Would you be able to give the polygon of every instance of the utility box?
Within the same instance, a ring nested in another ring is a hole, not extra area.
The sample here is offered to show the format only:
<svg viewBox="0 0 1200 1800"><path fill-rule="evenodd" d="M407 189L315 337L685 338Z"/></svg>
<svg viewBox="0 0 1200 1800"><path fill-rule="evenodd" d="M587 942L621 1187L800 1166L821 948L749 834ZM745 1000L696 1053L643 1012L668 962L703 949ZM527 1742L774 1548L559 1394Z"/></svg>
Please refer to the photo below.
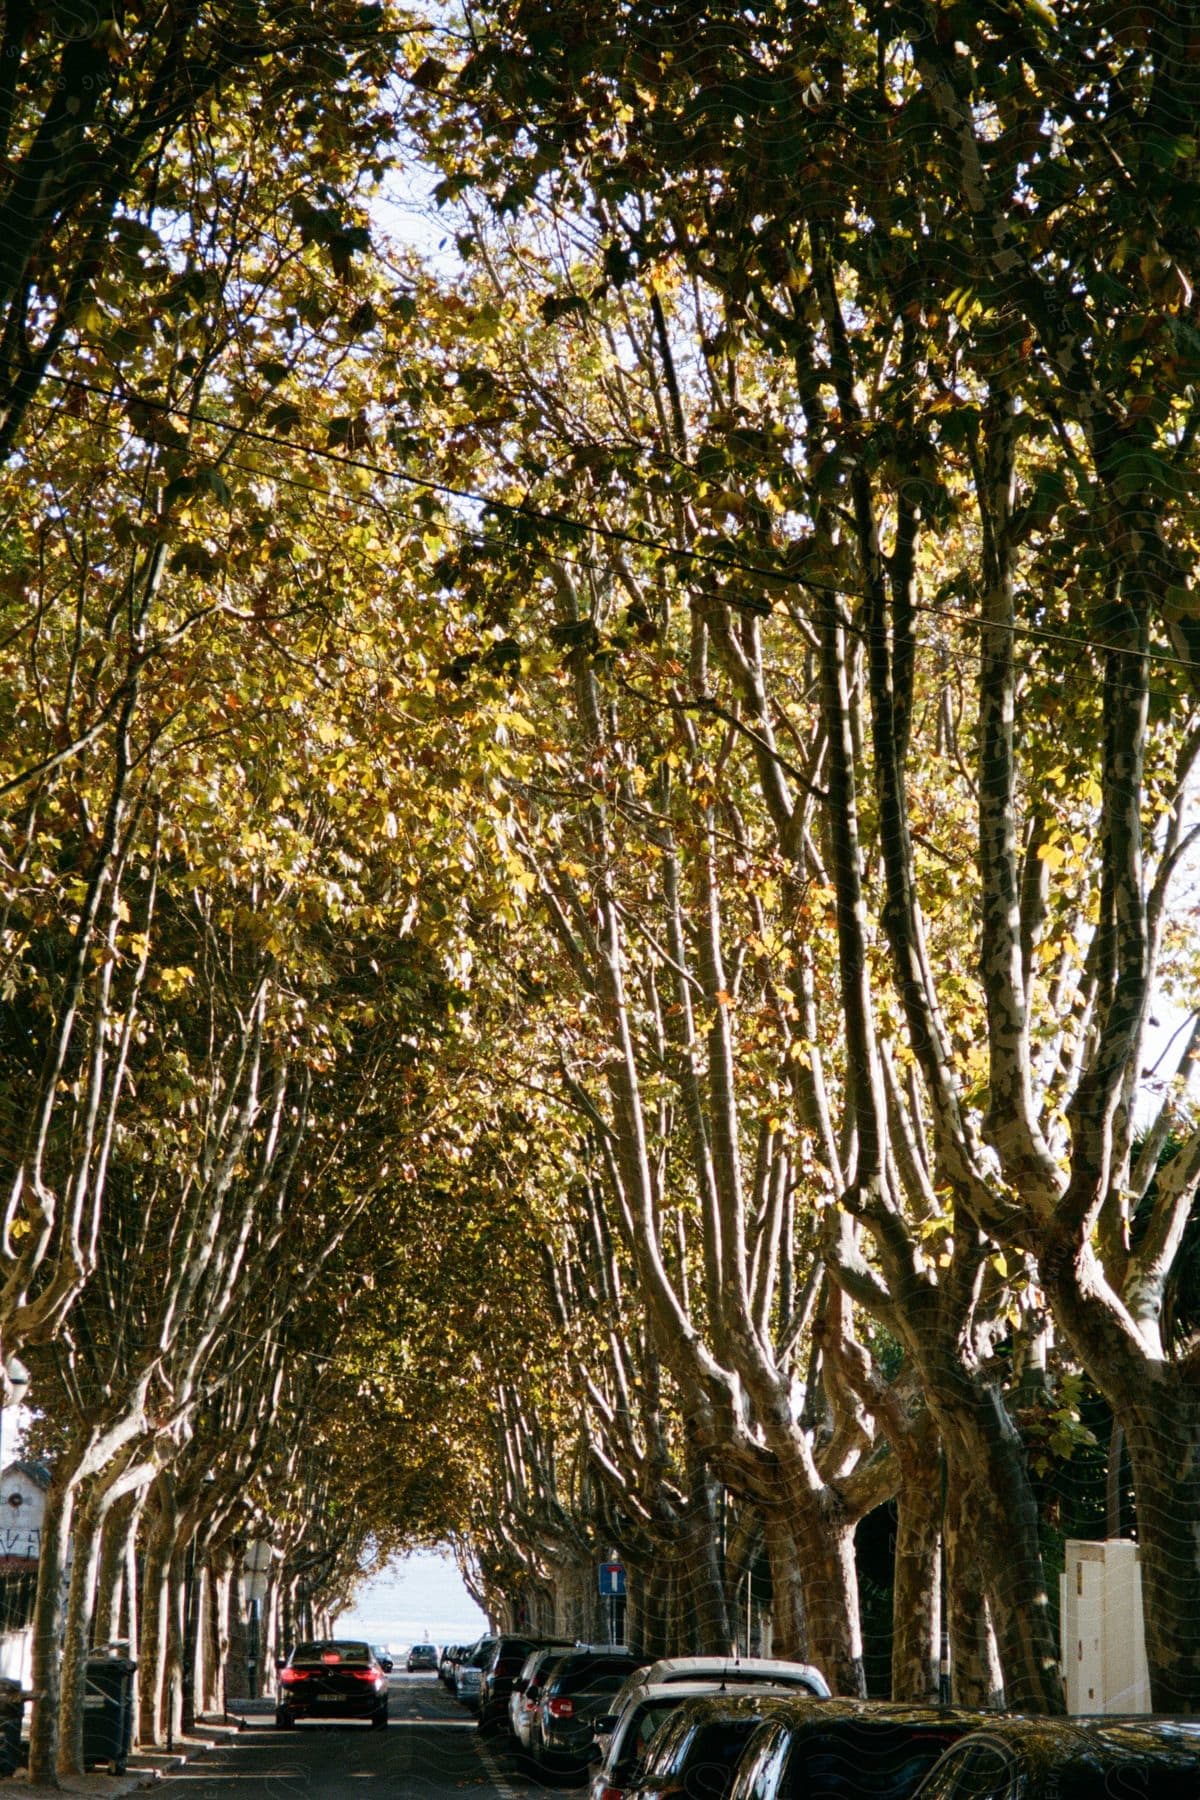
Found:
<svg viewBox="0 0 1200 1800"><path fill-rule="evenodd" d="M1148 1713L1152 1710L1146 1660L1142 1609L1139 1546L1128 1540L1085 1541L1066 1540L1064 1573L1060 1577L1060 1630L1067 1710L1069 1714Z"/></svg>

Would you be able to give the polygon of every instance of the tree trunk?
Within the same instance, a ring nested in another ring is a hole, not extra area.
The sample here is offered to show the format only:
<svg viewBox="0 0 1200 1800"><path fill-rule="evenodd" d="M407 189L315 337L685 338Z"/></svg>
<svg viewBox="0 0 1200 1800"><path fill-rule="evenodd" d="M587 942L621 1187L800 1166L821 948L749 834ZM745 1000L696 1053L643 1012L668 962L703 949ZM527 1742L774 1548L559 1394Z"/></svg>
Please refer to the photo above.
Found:
<svg viewBox="0 0 1200 1800"><path fill-rule="evenodd" d="M130 1644L130 1656L137 1656L142 1628L142 1565L137 1548L137 1539L142 1518L142 1495L130 1514L124 1544L124 1578L121 1585L124 1590L124 1605L121 1610L124 1617L124 1635ZM137 1720L132 1740L137 1742Z"/></svg>
<svg viewBox="0 0 1200 1800"><path fill-rule="evenodd" d="M671 1581L669 1556L662 1554L634 1568L627 1601L626 1635L631 1648L637 1653L655 1660L670 1654L669 1611Z"/></svg>
<svg viewBox="0 0 1200 1800"><path fill-rule="evenodd" d="M85 1503L74 1510L71 1574L67 1600L62 1656L58 1743L56 1765L60 1777L83 1775L83 1734L86 1667L102 1533L101 1494L93 1480Z"/></svg>
<svg viewBox="0 0 1200 1800"><path fill-rule="evenodd" d="M796 1534L809 1628L808 1635L812 1659L821 1669L835 1694L864 1697L866 1692L854 1543L856 1523L839 1515L823 1500L815 1510L815 1517L802 1521ZM777 1647L775 1655L791 1654Z"/></svg>
<svg viewBox="0 0 1200 1800"><path fill-rule="evenodd" d="M721 1552L719 1514L721 1488L698 1454L689 1452L689 1503L677 1551L682 1554L698 1654L727 1654L734 1638L727 1605Z"/></svg>
<svg viewBox="0 0 1200 1800"><path fill-rule="evenodd" d="M285 1654L282 1615L282 1588L278 1560L272 1557L268 1567L260 1624L258 1661L255 1673L256 1691L253 1698L273 1688L275 1673L275 1662Z"/></svg>
<svg viewBox="0 0 1200 1800"><path fill-rule="evenodd" d="M781 1515L763 1513L763 1530L772 1584L772 1641L773 1655L810 1661L811 1655L798 1548L788 1520Z"/></svg>
<svg viewBox="0 0 1200 1800"><path fill-rule="evenodd" d="M1026 1475L1023 1450L1015 1436L1010 1443L994 1440L987 1446L988 1454L973 1465L971 1487L976 1551L981 1567L1000 1661L1007 1705L1016 1710L1058 1715L1065 1711L1060 1662L1048 1612L1047 1582L1041 1550L1036 1508Z"/></svg>
<svg viewBox="0 0 1200 1800"><path fill-rule="evenodd" d="M1037 1505L1029 1480L1023 1445L997 1389L978 1387L965 1371L955 1367L946 1374L933 1373L928 1394L946 1453L949 1485L967 1509L960 1522L980 1566L1000 1659L1006 1704L1016 1710L1054 1716L1066 1711L1058 1649L1049 1614L1048 1588L1041 1548Z"/></svg>
<svg viewBox="0 0 1200 1800"><path fill-rule="evenodd" d="M175 1505L162 1490L164 1484L160 1480L157 1513L146 1552L139 1651L140 1674L139 1693L138 1741L146 1746L156 1746L165 1742L166 1675L170 1620L170 1567L176 1519Z"/></svg>
<svg viewBox="0 0 1200 1800"><path fill-rule="evenodd" d="M946 1601L953 1703L970 1707L997 1707L1003 1703L1003 1682L977 1549L979 1527L973 1511L969 1492L951 1474L948 1483L945 1528L946 1570Z"/></svg>
<svg viewBox="0 0 1200 1800"><path fill-rule="evenodd" d="M1120 1421L1127 1442L1136 1506L1146 1653L1153 1711L1160 1713L1200 1714L1200 1402L1180 1391L1182 1383L1146 1383L1147 1404L1123 1408Z"/></svg>
<svg viewBox="0 0 1200 1800"><path fill-rule="evenodd" d="M30 1733L29 1777L32 1785L54 1788L59 1786L56 1769L60 1689L60 1663L59 1640L62 1605L62 1588L70 1537L75 1490L69 1481L52 1480L44 1511L33 1623L32 1677L34 1689L42 1696L33 1705Z"/></svg>
<svg viewBox="0 0 1200 1800"><path fill-rule="evenodd" d="M209 1701L213 1680L215 1634L213 1629L215 1600L211 1570L205 1560L195 1567L191 1597L192 1633L189 1676L193 1720L209 1711ZM185 1588L185 1607L188 1598Z"/></svg>
<svg viewBox="0 0 1200 1800"><path fill-rule="evenodd" d="M166 1653L161 1666L169 1734L173 1738L182 1736L185 1728L185 1700L187 1693L184 1662L185 1624L185 1586L183 1565L185 1552L176 1529L166 1571Z"/></svg>
<svg viewBox="0 0 1200 1800"><path fill-rule="evenodd" d="M234 1561L232 1552L226 1547L214 1553L211 1560L213 1601L212 1632L212 1673L209 1689L205 1696L205 1711L214 1713L226 1711L226 1699L233 1646L235 1594Z"/></svg>
<svg viewBox="0 0 1200 1800"><path fill-rule="evenodd" d="M938 1460L934 1458L929 1466L905 1472L896 1496L897 1524L894 1564L891 1699L919 1704L936 1702L939 1693L940 1565L942 1499Z"/></svg>
<svg viewBox="0 0 1200 1800"><path fill-rule="evenodd" d="M820 1668L835 1695L864 1696L865 1684L854 1548L854 1523L838 1515L824 1495L818 1499L806 1494L802 1506L794 1505L785 1512L763 1512L764 1532L772 1578L772 1654L778 1657L812 1661Z"/></svg>
<svg viewBox="0 0 1200 1800"><path fill-rule="evenodd" d="M96 1588L92 1641L96 1647L104 1648L122 1641L121 1629L124 1606L129 1536L135 1531L140 1499L139 1495L129 1495L114 1504L104 1520Z"/></svg>
<svg viewBox="0 0 1200 1800"><path fill-rule="evenodd" d="M265 1592L258 1604L257 1615L252 1611L253 1601L247 1603L239 1566L240 1558L235 1554L231 1559L228 1578L227 1644L223 1665L225 1698L257 1698L260 1690L259 1669L263 1659L272 1653L269 1642L269 1620L270 1592Z"/></svg>

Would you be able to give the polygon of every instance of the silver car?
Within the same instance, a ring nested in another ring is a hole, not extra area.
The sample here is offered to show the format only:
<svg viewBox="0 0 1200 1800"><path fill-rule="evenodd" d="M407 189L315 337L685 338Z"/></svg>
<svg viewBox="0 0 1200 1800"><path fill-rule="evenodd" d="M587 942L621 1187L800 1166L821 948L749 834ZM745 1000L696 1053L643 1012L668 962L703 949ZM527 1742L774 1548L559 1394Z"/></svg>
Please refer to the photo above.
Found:
<svg viewBox="0 0 1200 1800"><path fill-rule="evenodd" d="M457 1664L455 1671L454 1690L456 1698L469 1709L478 1707L482 1670L496 1641L494 1637L488 1636L478 1640L465 1659Z"/></svg>
<svg viewBox="0 0 1200 1800"><path fill-rule="evenodd" d="M725 1688L746 1686L784 1688L789 1692L827 1699L831 1690L817 1667L806 1663L762 1657L742 1657L688 1656L662 1659L633 1671L615 1696L606 1717L598 1721L596 1740L602 1754L607 1752L611 1721L621 1714L630 1701L646 1690L676 1683L714 1682Z"/></svg>
<svg viewBox="0 0 1200 1800"><path fill-rule="evenodd" d="M683 1701L724 1695L728 1690L719 1682L682 1681L633 1687L629 1700L620 1710L596 1722L607 1726L605 1755L590 1779L590 1800L625 1800L642 1774L647 1748L658 1729ZM782 1699L795 1694L795 1689L766 1686L747 1686L738 1690Z"/></svg>
<svg viewBox="0 0 1200 1800"><path fill-rule="evenodd" d="M519 1759L528 1759L532 1752L532 1732L540 1704L542 1679L549 1668L574 1647L571 1643L564 1643L539 1647L531 1652L514 1682L509 1704L509 1724Z"/></svg>

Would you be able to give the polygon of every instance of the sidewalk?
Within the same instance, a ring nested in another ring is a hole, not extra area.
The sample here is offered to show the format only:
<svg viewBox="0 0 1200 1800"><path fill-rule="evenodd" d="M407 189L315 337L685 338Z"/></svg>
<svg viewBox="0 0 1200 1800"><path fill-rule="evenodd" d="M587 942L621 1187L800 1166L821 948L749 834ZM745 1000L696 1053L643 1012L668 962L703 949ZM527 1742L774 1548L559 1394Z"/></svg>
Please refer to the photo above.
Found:
<svg viewBox="0 0 1200 1800"><path fill-rule="evenodd" d="M106 1770L94 1770L81 1777L62 1778L58 1792L102 1799L130 1794L152 1787L167 1775L176 1773L195 1755L239 1734L237 1715L231 1712L227 1723L219 1719L198 1720L197 1732L179 1740L172 1754L162 1750L131 1752L126 1773L116 1777ZM10 1778L0 1778L0 1800L41 1800L48 1790L32 1786L19 1774ZM237 1703L238 1714L252 1716L273 1707L273 1703L247 1701Z"/></svg>

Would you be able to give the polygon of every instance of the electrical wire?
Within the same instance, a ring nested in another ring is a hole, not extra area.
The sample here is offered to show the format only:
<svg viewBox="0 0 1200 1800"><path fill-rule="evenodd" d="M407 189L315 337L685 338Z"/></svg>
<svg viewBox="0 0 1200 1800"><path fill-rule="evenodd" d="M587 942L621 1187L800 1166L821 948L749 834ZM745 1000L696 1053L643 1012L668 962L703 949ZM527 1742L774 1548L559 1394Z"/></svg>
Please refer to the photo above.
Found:
<svg viewBox="0 0 1200 1800"><path fill-rule="evenodd" d="M132 404L163 415L205 425L234 437L457 499L516 520L632 548L652 551L667 560L753 576L784 587L799 586L813 591L844 595L856 591L785 571L730 553L683 548L653 535L580 520L570 513L512 502L363 457L295 439L119 389L48 371L47 380L120 405ZM914 610L970 630L1002 630L1016 638L1108 655L1144 657L1152 664L1200 675L1200 661L1153 647L1142 651L1092 636L1021 623L984 621L954 608L919 602ZM734 608L761 614L770 609L722 593L713 597ZM575 557L571 565L592 569L597 566Z"/></svg>

